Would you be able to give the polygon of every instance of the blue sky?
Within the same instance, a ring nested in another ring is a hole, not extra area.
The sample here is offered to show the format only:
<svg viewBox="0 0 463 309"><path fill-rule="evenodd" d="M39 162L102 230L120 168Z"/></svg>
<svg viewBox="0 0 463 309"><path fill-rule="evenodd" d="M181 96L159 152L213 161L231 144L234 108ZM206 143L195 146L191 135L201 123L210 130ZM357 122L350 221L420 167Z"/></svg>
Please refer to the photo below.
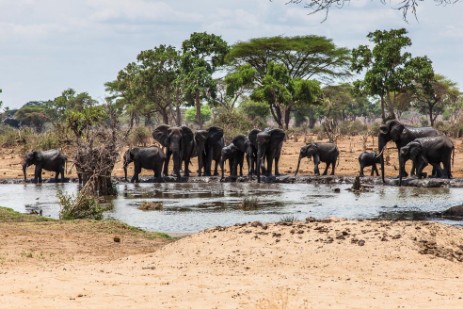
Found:
<svg viewBox="0 0 463 309"><path fill-rule="evenodd" d="M463 2L447 6L438 6L431 0L423 1L418 8L418 21L410 15L408 23L403 21L401 13L371 0L355 0L341 9L332 9L326 21L322 23L324 14L309 15L302 5L285 5L287 0L190 0L61 0L0 0L0 87L3 91L0 97L6 107L17 108L31 100L48 100L59 96L64 89L73 88L80 93L84 91L101 101L105 98L104 83L115 79L118 71L134 60L139 52L163 44L178 46L193 32L206 32L220 35L230 44L256 37L281 35L288 36L312 34L325 36L332 39L338 46L351 48L368 43L366 36L369 31L406 27L414 45L408 50L415 56L427 55L433 62L435 71L458 83L463 90L463 62L459 59L463 52Z"/></svg>

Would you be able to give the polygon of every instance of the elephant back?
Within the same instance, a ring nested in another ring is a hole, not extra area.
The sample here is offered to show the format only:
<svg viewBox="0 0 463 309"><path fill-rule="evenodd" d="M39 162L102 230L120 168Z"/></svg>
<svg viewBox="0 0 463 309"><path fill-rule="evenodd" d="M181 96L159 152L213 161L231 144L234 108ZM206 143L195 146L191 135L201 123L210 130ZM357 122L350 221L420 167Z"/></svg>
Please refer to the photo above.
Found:
<svg viewBox="0 0 463 309"><path fill-rule="evenodd" d="M245 152L248 145L248 138L244 135L240 134L240 135L235 136L232 141L232 144L236 146L240 151Z"/></svg>
<svg viewBox="0 0 463 309"><path fill-rule="evenodd" d="M275 129L266 130L268 129L265 130L268 132L272 139L274 139L277 141L282 142L284 141L286 137L286 133L281 129L277 129L279 128Z"/></svg>
<svg viewBox="0 0 463 309"><path fill-rule="evenodd" d="M153 138L159 142L162 146L166 147L170 146L168 144L169 131L170 127L171 126L164 124L157 126L154 130L152 134Z"/></svg>

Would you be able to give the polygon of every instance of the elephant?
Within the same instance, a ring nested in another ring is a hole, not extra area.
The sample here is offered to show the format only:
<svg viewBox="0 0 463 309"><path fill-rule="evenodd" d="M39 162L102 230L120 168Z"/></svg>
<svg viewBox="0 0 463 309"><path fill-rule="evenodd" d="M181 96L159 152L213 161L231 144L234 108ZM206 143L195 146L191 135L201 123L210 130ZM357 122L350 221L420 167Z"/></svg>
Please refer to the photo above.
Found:
<svg viewBox="0 0 463 309"><path fill-rule="evenodd" d="M243 167L244 157L245 153L241 150L233 143L232 143L222 148L221 153L221 158L220 162L221 166L221 179L224 179L224 167L225 161L229 161L230 176L234 177L238 177L238 165L240 168L240 176L243 176Z"/></svg>
<svg viewBox="0 0 463 309"><path fill-rule="evenodd" d="M123 156L123 161L124 177L127 182L127 166L133 161L135 166L133 178L131 178L131 182L139 182L139 174L142 168L149 169L154 171L154 176L157 181L161 180L162 172L162 168L165 161L166 157L164 153L161 148L157 147L152 147L144 148L135 147L127 149Z"/></svg>
<svg viewBox="0 0 463 309"><path fill-rule="evenodd" d="M364 178L364 172L363 174L364 167L371 166L372 166L371 174L369 175L373 176L375 172L377 177L378 175L379 177L379 172L376 166L376 163L380 163L381 157L381 156L373 152L363 152L359 155L358 159L360 167L360 172L359 176Z"/></svg>
<svg viewBox="0 0 463 309"><path fill-rule="evenodd" d="M154 139L158 141L164 147L166 147L166 157L163 170L163 174L167 176L168 174L168 166L171 156L173 156L173 162L174 166L173 171L173 176L180 177L180 172L182 161L184 164L184 176L189 178L189 172L188 165L193 154L195 142L194 139L194 135L191 129L186 126L174 127L164 124L156 127L152 134Z"/></svg>
<svg viewBox="0 0 463 309"><path fill-rule="evenodd" d="M213 160L215 161L214 176L218 176L218 166L220 162L221 151L224 146L224 133L223 129L218 127L213 126L205 130L197 130L194 135L195 143L195 148L194 155L198 155L198 176L204 175L205 176L211 176L211 169Z"/></svg>
<svg viewBox="0 0 463 309"><path fill-rule="evenodd" d="M257 141L257 134L261 132L261 130L260 129L254 128L248 134L249 146L248 144L249 149L247 150L248 156L248 174L251 178L256 173L257 167L256 169L257 161L258 144Z"/></svg>
<svg viewBox="0 0 463 309"><path fill-rule="evenodd" d="M401 148L417 138L439 136L443 134L435 129L431 127L414 127L406 126L397 120L393 119L388 121L380 126L380 131L378 135L378 149L381 154L380 163L381 171L381 175L383 183L385 182L384 167L384 160L383 151L388 141L394 141L398 150L399 160L400 162L400 150ZM399 170L399 176L407 176L403 165ZM413 173L413 167L412 170Z"/></svg>
<svg viewBox="0 0 463 309"><path fill-rule="evenodd" d="M339 150L335 143L312 143L301 147L297 166L296 170L295 175L296 176L298 172L300 164L302 158L307 157L313 157L314 163L314 175L320 175L318 165L322 162L326 162L326 167L323 175L327 175L330 164L332 168L331 171L331 175L334 175L335 171L335 166L339 158Z"/></svg>
<svg viewBox="0 0 463 309"><path fill-rule="evenodd" d="M444 172L440 175L448 178L448 179L452 178L451 165L451 158L454 151L454 145L450 138L443 136L417 138L401 148L400 153L400 164L402 169L404 167L406 160L412 159L416 168L416 173L419 179L426 175L423 172L424 167L430 164L433 166L433 170L438 172L433 176L439 176L439 173ZM400 175L399 183L401 186L402 180L402 175ZM440 166L441 162L443 165L443 171L442 171Z"/></svg>
<svg viewBox="0 0 463 309"><path fill-rule="evenodd" d="M258 147L257 158L257 165L256 172L258 181L260 184L261 176L261 170L260 168L263 160L266 160L267 166L265 173L264 171L265 176L270 177L272 174L272 169L273 161L275 161L275 176L279 176L279 161L281 154L281 150L286 136L285 132L281 129L270 129L268 128L263 131L257 134L257 143Z"/></svg>
<svg viewBox="0 0 463 309"><path fill-rule="evenodd" d="M61 173L61 181L64 182L64 175L67 156L63 154L60 150L48 150L46 151L33 151L26 154L24 159L22 163L22 167L25 181L27 180L26 173L26 168L31 165L35 165L34 182L38 183L42 183L42 169L50 171L56 172L55 177L55 181L58 181L58 177Z"/></svg>

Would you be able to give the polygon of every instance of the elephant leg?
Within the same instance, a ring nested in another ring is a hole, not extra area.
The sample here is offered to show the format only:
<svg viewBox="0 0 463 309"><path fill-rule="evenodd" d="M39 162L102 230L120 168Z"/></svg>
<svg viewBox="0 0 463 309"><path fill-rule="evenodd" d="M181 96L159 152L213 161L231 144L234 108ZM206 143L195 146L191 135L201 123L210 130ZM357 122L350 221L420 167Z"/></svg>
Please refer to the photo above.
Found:
<svg viewBox="0 0 463 309"><path fill-rule="evenodd" d="M324 169L323 175L327 175L328 170L331 163L329 162L330 161L326 162L325 171Z"/></svg>
<svg viewBox="0 0 463 309"><path fill-rule="evenodd" d="M189 177L189 159L185 159L184 162L184 167L185 167L184 171L184 175L185 177ZM180 173L179 174L180 176Z"/></svg>
<svg viewBox="0 0 463 309"><path fill-rule="evenodd" d="M361 163L360 166L360 171L359 175L360 177L364 177L364 171L363 173L364 167L365 167L363 163Z"/></svg>
<svg viewBox="0 0 463 309"><path fill-rule="evenodd" d="M376 174L376 176L379 176L379 172L377 168L376 164L373 164L372 168L372 172L373 170Z"/></svg>
<svg viewBox="0 0 463 309"><path fill-rule="evenodd" d="M318 164L315 164L314 162L314 175L315 175L319 176L320 174Z"/></svg>
<svg viewBox="0 0 463 309"><path fill-rule="evenodd" d="M267 159L267 170L266 175L269 177L273 176L272 175L273 162L273 158L269 155L266 159Z"/></svg>
<svg viewBox="0 0 463 309"><path fill-rule="evenodd" d="M331 161L332 166L332 170L331 175L334 175L335 173L335 171L336 161L332 162Z"/></svg>
<svg viewBox="0 0 463 309"><path fill-rule="evenodd" d="M34 182L38 183L42 183L42 174L41 176L42 171L42 167L40 165L36 165L35 168L34 178Z"/></svg>
<svg viewBox="0 0 463 309"><path fill-rule="evenodd" d="M164 164L164 170L163 172L164 176L168 176L168 167L170 159L172 154L170 150L168 149L167 148L166 154L166 158Z"/></svg>
<svg viewBox="0 0 463 309"><path fill-rule="evenodd" d="M280 157L278 156L276 157L275 158L275 176L279 176L281 175L279 171L279 161Z"/></svg>
<svg viewBox="0 0 463 309"><path fill-rule="evenodd" d="M219 165L217 160L215 160L214 177L215 176L219 176L218 168L218 164Z"/></svg>

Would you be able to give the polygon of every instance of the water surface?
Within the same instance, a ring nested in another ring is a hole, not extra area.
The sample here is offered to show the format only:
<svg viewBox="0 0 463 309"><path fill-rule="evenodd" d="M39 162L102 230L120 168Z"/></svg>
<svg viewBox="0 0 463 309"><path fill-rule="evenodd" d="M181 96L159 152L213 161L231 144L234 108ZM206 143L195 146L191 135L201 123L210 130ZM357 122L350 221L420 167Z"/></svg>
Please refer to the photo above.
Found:
<svg viewBox="0 0 463 309"><path fill-rule="evenodd" d="M179 233L192 232L215 226L224 226L252 221L273 222L288 218L302 220L310 216L316 218L337 217L351 219L362 219L375 218L384 213L404 211L437 212L462 203L463 199L463 188L426 188L383 186L372 187L369 192L355 193L348 190L352 185L280 184L237 183L158 183L129 184L122 183L117 185L119 196L113 200L114 209L106 213L106 217L115 218L130 225L150 230ZM76 194L78 187L75 183L59 184L48 183L39 185L29 184L10 184L0 185L0 205L22 212L30 212L31 209L42 210L44 216L59 218L59 205L56 193L60 190L67 194ZM142 211L137 208L143 202L162 202L163 211ZM256 197L258 209L245 211L240 208L244 197Z"/></svg>

